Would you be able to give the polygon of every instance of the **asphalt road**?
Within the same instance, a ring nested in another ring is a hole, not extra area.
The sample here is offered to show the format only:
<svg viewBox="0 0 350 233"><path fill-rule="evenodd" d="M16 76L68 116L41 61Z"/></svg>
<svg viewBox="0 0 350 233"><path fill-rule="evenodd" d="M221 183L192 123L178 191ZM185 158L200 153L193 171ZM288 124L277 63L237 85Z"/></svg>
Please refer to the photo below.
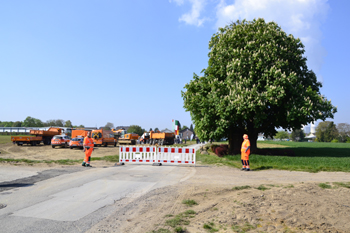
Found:
<svg viewBox="0 0 350 233"><path fill-rule="evenodd" d="M116 207L115 203L120 203L116 206L124 206L143 195L152 190L177 183L192 177L195 173L195 168L188 165L173 165L153 166L150 164L127 164L123 166L118 166L99 168L74 167L49 169L41 169L17 167L0 167L0 232L84 232L114 211Z"/></svg>

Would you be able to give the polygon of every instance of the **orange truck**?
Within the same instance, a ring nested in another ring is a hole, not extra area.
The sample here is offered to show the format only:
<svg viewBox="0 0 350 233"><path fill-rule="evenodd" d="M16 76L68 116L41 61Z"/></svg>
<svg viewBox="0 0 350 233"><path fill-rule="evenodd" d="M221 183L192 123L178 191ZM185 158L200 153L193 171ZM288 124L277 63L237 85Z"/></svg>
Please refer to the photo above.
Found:
<svg viewBox="0 0 350 233"><path fill-rule="evenodd" d="M152 145L157 145L155 144L162 145L174 145L175 133L166 133L158 132L156 133L152 131L150 131L149 136L149 144Z"/></svg>
<svg viewBox="0 0 350 233"><path fill-rule="evenodd" d="M60 135L62 132L61 128L58 128L52 127L47 130L30 130L30 134L33 136L11 136L11 141L15 144L21 146L24 144L29 144L33 146L40 144L42 142L46 145L50 145L51 143L52 138L56 135Z"/></svg>
<svg viewBox="0 0 350 233"><path fill-rule="evenodd" d="M117 139L116 139L114 134L112 131L101 129L97 129L99 130L92 130L91 135L92 139L93 137L94 145L97 146L103 146L107 147L107 145L114 145L116 148L117 143Z"/></svg>
<svg viewBox="0 0 350 233"><path fill-rule="evenodd" d="M139 139L139 135L135 133L127 133L127 131L125 130L123 130L118 133L118 144L121 145L125 145L129 144L131 145L135 145L137 140Z"/></svg>

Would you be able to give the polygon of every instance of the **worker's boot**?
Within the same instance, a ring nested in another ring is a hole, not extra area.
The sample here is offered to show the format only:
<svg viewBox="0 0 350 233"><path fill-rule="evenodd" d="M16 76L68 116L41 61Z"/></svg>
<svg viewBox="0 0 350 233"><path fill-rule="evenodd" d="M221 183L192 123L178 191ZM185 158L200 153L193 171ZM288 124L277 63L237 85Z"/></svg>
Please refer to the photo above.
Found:
<svg viewBox="0 0 350 233"><path fill-rule="evenodd" d="M87 162L85 166L88 167L93 167L89 164Z"/></svg>
<svg viewBox="0 0 350 233"><path fill-rule="evenodd" d="M250 171L250 168L247 168L244 170L249 171Z"/></svg>
<svg viewBox="0 0 350 233"><path fill-rule="evenodd" d="M82 164L82 166L86 166L86 162L84 161Z"/></svg>
<svg viewBox="0 0 350 233"><path fill-rule="evenodd" d="M241 171L245 171L247 169L245 168L241 168Z"/></svg>

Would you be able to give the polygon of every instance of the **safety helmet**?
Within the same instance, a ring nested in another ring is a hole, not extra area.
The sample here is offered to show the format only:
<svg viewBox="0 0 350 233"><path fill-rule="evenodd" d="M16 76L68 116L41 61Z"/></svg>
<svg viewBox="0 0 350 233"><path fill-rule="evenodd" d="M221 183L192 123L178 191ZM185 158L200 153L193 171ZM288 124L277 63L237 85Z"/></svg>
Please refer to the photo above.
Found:
<svg viewBox="0 0 350 233"><path fill-rule="evenodd" d="M248 135L246 134L244 134L243 137L244 139L248 139Z"/></svg>

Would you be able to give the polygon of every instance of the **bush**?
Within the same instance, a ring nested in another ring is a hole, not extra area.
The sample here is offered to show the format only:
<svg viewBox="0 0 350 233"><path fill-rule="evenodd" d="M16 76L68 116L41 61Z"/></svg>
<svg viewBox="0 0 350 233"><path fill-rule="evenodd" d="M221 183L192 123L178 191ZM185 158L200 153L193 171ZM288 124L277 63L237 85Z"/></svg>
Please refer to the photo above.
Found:
<svg viewBox="0 0 350 233"><path fill-rule="evenodd" d="M228 145L222 144L220 145L215 147L213 151L214 151L214 152L217 156L222 157L225 155L227 155L228 151Z"/></svg>
<svg viewBox="0 0 350 233"><path fill-rule="evenodd" d="M338 139L334 139L330 142L333 143L338 143L340 141Z"/></svg>

